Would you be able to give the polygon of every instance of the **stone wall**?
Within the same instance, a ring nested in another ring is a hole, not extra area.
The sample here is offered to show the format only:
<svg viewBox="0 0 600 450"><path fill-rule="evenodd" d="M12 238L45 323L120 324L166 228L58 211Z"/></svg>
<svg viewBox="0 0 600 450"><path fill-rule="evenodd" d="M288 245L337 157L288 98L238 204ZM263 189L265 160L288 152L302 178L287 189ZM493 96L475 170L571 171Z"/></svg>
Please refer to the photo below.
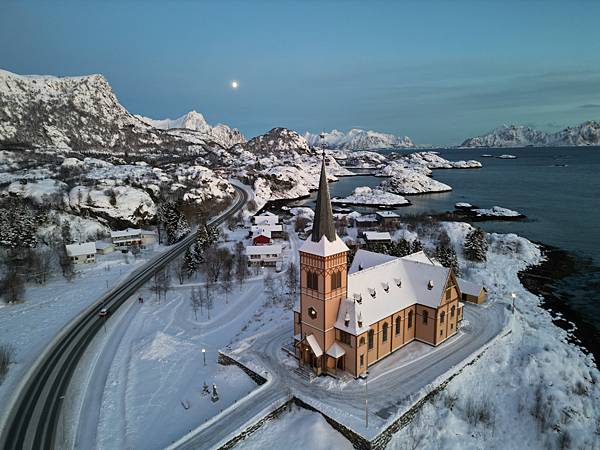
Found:
<svg viewBox="0 0 600 450"><path fill-rule="evenodd" d="M250 369L236 360L228 356L221 352L218 352L218 363L225 366L230 365L236 365L241 369L255 382L259 385L262 385L266 383L267 379L255 372Z"/></svg>

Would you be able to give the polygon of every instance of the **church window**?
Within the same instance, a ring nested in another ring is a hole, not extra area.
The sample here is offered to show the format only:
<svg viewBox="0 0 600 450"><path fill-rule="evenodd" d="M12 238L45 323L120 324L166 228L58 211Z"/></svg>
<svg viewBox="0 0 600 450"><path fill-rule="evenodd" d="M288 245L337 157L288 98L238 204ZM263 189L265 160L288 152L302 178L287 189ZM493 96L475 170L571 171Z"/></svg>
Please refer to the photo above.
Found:
<svg viewBox="0 0 600 450"><path fill-rule="evenodd" d="M395 320L395 334L398 335L400 334L401 319L400 316L397 316Z"/></svg>
<svg viewBox="0 0 600 450"><path fill-rule="evenodd" d="M334 289L338 289L342 287L342 273L341 271L339 272L334 272L331 276L331 288Z"/></svg>
<svg viewBox="0 0 600 450"><path fill-rule="evenodd" d="M359 341L359 346L363 346L365 343L365 338L363 337L361 337Z"/></svg>
<svg viewBox="0 0 600 450"><path fill-rule="evenodd" d="M445 317L445 313L443 310L440 314L440 323L444 323Z"/></svg>
<svg viewBox="0 0 600 450"><path fill-rule="evenodd" d="M340 341L345 344L351 346L351 335L348 333L344 331L340 330Z"/></svg>
<svg viewBox="0 0 600 450"><path fill-rule="evenodd" d="M407 327L410 328L412 327L413 316L413 312L411 311L409 311L408 314L408 322Z"/></svg>
<svg viewBox="0 0 600 450"><path fill-rule="evenodd" d="M307 274L307 286L309 289L318 290L318 274L314 272L308 271Z"/></svg>
<svg viewBox="0 0 600 450"><path fill-rule="evenodd" d="M373 349L374 345L374 330L370 329L368 335L368 348L369 350Z"/></svg>
<svg viewBox="0 0 600 450"><path fill-rule="evenodd" d="M364 354L361 354L360 357L360 366L363 367L364 365Z"/></svg>
<svg viewBox="0 0 600 450"><path fill-rule="evenodd" d="M389 324L385 323L383 325L383 332L382 341L385 342L387 341L388 337L388 325Z"/></svg>
<svg viewBox="0 0 600 450"><path fill-rule="evenodd" d="M428 322L428 311L426 310L424 310L422 316L422 320L424 325L426 325Z"/></svg>
<svg viewBox="0 0 600 450"><path fill-rule="evenodd" d="M455 315L455 311L456 307L453 305L451 309L451 317L452 319Z"/></svg>

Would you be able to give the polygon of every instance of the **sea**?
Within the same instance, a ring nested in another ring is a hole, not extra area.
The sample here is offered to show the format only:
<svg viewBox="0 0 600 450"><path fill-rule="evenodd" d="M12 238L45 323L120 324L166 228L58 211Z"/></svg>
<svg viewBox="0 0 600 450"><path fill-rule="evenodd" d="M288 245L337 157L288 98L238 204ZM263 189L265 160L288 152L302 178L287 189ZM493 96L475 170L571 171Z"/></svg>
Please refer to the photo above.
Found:
<svg viewBox="0 0 600 450"><path fill-rule="evenodd" d="M531 240L559 248L573 254L582 264L578 273L561 280L554 287L563 294L572 321L585 331L583 338L584 346L598 356L600 343L600 245L600 147L581 147L535 148L530 147L515 149L438 149L439 154L449 160L476 159L484 165L479 169L439 169L433 171L433 178L453 187L452 192L407 196L412 204L395 210L401 215L414 215L422 213L441 213L454 210L455 202L465 202L484 208L499 206L522 212L527 218L520 221L484 221L476 224L489 232L515 233ZM350 195L356 186L376 187L383 179L370 175L343 177L330 185L331 195L339 197ZM517 159L499 159L502 154L514 154ZM303 202L310 205L314 200L314 195Z"/></svg>

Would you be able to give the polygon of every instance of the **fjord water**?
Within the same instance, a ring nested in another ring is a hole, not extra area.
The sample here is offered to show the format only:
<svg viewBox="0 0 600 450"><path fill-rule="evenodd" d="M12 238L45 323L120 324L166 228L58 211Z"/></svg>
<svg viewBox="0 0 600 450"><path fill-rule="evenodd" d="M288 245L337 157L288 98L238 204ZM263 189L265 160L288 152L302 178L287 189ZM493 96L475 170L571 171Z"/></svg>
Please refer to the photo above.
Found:
<svg viewBox="0 0 600 450"><path fill-rule="evenodd" d="M476 159L482 162L483 169L471 169L434 170L433 178L453 187L453 191L446 193L408 196L413 205L398 209L399 214L435 213L452 211L456 202L466 202L485 208L497 205L518 211L526 215L528 219L521 221L485 221L476 224L489 232L516 233L529 239L561 248L581 258L590 260L596 267L600 266L600 148L560 148L484 149L455 149L439 150L440 155L448 160ZM596 319L600 314L600 273L590 265L588 272L562 280L557 286L568 298L569 307L576 313L577 323L580 327L585 324L588 331L587 344L595 342L600 346L600 327ZM346 177L331 185L332 196L348 196L356 186L377 186L383 179L370 176ZM496 156L508 153L516 155L518 159L502 159L480 156L487 153Z"/></svg>

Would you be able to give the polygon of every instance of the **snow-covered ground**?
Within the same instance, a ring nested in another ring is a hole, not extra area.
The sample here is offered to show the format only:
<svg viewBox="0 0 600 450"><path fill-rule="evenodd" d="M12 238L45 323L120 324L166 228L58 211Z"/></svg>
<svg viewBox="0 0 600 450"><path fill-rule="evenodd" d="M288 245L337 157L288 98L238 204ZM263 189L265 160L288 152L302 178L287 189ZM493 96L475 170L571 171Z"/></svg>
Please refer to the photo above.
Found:
<svg viewBox="0 0 600 450"><path fill-rule="evenodd" d="M104 256L99 255L95 264L76 266L77 276L70 282L59 274L53 275L46 285L41 286L34 283L28 283L26 287L25 302L9 305L0 302L0 342L12 345L15 349L15 363L11 365L8 374L0 386L0 404L5 405L28 369L45 347L58 332L76 316L129 273L142 265L163 247L157 247L153 250L144 250L138 259L129 254L113 253Z"/></svg>
<svg viewBox="0 0 600 450"><path fill-rule="evenodd" d="M332 449L341 450L350 450L354 448L350 442L341 434L332 428L320 414L293 405L290 410L284 412L275 420L269 421L255 433L233 448L243 450L279 450L283 447L294 449L328 450Z"/></svg>
<svg viewBox="0 0 600 450"><path fill-rule="evenodd" d="M413 170L397 170L393 177L385 180L380 184L379 188L385 191L401 195L412 194L418 194L440 192L446 192L452 190L450 186L440 182L420 172Z"/></svg>
<svg viewBox="0 0 600 450"><path fill-rule="evenodd" d="M491 208L486 209L484 208L478 208L471 210L479 216L488 217L523 217L522 213L512 210L498 206L494 206Z"/></svg>
<svg viewBox="0 0 600 450"><path fill-rule="evenodd" d="M395 194L378 189L373 189L364 185L363 187L356 187L351 195L343 198L335 198L330 201L334 203L359 205L388 206L398 206L407 205L410 203L407 199L400 195Z"/></svg>

